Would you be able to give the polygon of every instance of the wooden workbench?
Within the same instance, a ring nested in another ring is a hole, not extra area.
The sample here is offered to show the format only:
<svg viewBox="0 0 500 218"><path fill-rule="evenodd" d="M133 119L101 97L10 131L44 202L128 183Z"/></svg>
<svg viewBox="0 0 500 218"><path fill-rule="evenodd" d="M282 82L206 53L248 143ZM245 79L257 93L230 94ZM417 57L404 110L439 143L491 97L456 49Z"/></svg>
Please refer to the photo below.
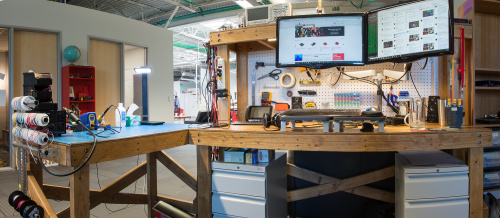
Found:
<svg viewBox="0 0 500 218"><path fill-rule="evenodd" d="M458 157L463 159L469 166L469 181L470 217L482 217L483 157L483 147L492 145L492 134L490 129L470 127L465 127L460 130L410 132L408 127L387 127L384 133L362 133L357 129L347 130L343 133L323 132L321 128L297 128L286 132L276 131L266 131L260 126L232 126L226 129L220 128L194 128L188 129L189 125L167 124L160 126L144 126L123 128L122 133L113 135L109 138L99 140L97 149L88 164L119 159L147 153L147 161L138 166L100 190L89 190L89 165L70 177L70 188L43 184L42 168L37 165L32 165L29 175L29 188L33 199L43 206L50 217L90 217L90 209L102 203L129 204L148 204L150 218L152 213L151 208L157 201L162 200L180 208L197 214L201 217L211 217L211 146L256 148L261 149L277 149L295 151L366 152L453 149ZM341 180L303 169L289 163L288 170L289 175L319 184L312 187L288 191L288 201L294 201L342 191L387 202L394 202L394 193L367 187L366 184L389 178L394 176L394 166L372 172ZM78 166L93 146L92 137L81 132L56 138L53 147L52 160L67 166ZM189 202L158 195L156 189L156 161L157 159L197 193L197 197L193 202ZM197 145L197 177L193 176L162 150L183 145L193 143ZM144 175L148 178L148 194L118 193L123 189ZM70 207L58 213L54 212L46 198L58 200L70 200Z"/></svg>

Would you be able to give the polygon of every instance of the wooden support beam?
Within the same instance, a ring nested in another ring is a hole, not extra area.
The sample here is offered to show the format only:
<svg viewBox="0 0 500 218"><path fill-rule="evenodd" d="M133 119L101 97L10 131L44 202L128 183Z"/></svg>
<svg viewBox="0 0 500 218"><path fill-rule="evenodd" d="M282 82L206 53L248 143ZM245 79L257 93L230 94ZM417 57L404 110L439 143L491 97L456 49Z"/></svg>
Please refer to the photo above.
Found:
<svg viewBox="0 0 500 218"><path fill-rule="evenodd" d="M36 164L32 157L30 157L30 162L29 167L30 171L34 177L36 181L37 182L39 187L42 187L43 185L43 169L40 163Z"/></svg>
<svg viewBox="0 0 500 218"><path fill-rule="evenodd" d="M259 40L266 40L272 38L276 38L276 24L269 24L271 25L266 25L252 26L244 28L234 29L216 32L210 32L210 45L218 45L238 43L254 41Z"/></svg>
<svg viewBox="0 0 500 218"><path fill-rule="evenodd" d="M292 164L288 164L287 169L288 175L307 181L317 184L324 184L337 182L342 180L339 179L320 174L315 172L298 167ZM365 186L359 186L359 187L343 190L345 192L368 198L374 199L390 203L395 203L395 194L392 192L386 191Z"/></svg>
<svg viewBox="0 0 500 218"><path fill-rule="evenodd" d="M195 211L193 211L193 202L186 201L178 199L176 199L160 195L158 195L158 201L162 201L180 209L186 212L193 213L195 213Z"/></svg>
<svg viewBox="0 0 500 218"><path fill-rule="evenodd" d="M237 121L245 121L245 115L246 109L248 105L248 91L249 93L248 84L248 43L241 43L236 46L236 56L237 68L236 72L237 82L237 101L238 99L237 108Z"/></svg>
<svg viewBox="0 0 500 218"><path fill-rule="evenodd" d="M147 194L121 193L116 193L110 198L103 201L102 203L121 204L147 204ZM51 199L63 201L69 201L69 187L50 185L44 184L43 189L45 194L48 199ZM90 198L94 197L95 195L99 195L100 191L96 190L90 190Z"/></svg>
<svg viewBox="0 0 500 218"><path fill-rule="evenodd" d="M231 93L230 86L230 50L228 45L222 45L217 47L217 55L221 57L224 61L224 75L222 75L224 79L224 85L228 92ZM230 99L231 98L228 97L224 98L219 98L217 99L218 103L218 117L219 123L226 123L230 125L230 108L231 110L230 103Z"/></svg>
<svg viewBox="0 0 500 218"><path fill-rule="evenodd" d="M483 212L482 207L483 203L483 152L484 152L482 148L470 148L468 154L469 178L469 217L483 217Z"/></svg>
<svg viewBox="0 0 500 218"><path fill-rule="evenodd" d="M288 192L288 201L290 202L319 196L333 193L350 189L389 178L394 176L395 172L395 167L391 166L383 169L364 174L335 182L323 184L311 187L294 190Z"/></svg>
<svg viewBox="0 0 500 218"><path fill-rule="evenodd" d="M147 205L148 218L152 218L155 217L156 210L155 212L152 208L157 202L157 152L153 152L155 153L149 153L146 155L147 159L147 197L148 207Z"/></svg>
<svg viewBox="0 0 500 218"><path fill-rule="evenodd" d="M261 40L258 40L257 42L263 45L272 50L276 50L276 47L270 44L265 41Z"/></svg>
<svg viewBox="0 0 500 218"><path fill-rule="evenodd" d="M133 169L112 182L107 185L101 189L100 193L93 195L90 199L90 209L94 208L105 201L107 201L112 198L112 196L127 187L134 182L146 174L146 162L142 163ZM89 190L87 187L87 192Z"/></svg>
<svg viewBox="0 0 500 218"><path fill-rule="evenodd" d="M68 207L64 209L57 213L57 217L60 218L65 218L70 217L70 207Z"/></svg>
<svg viewBox="0 0 500 218"><path fill-rule="evenodd" d="M34 173L29 172L31 173L28 173L28 190L30 191L31 195L31 199L34 201L44 209L46 218L47 217L57 217L57 215L48 201L44 193L39 185Z"/></svg>
<svg viewBox="0 0 500 218"><path fill-rule="evenodd" d="M70 218L83 218L90 217L89 191L89 166L90 165L86 164L77 172L71 175L70 176Z"/></svg>
<svg viewBox="0 0 500 218"><path fill-rule="evenodd" d="M210 153L211 147L198 145L196 150L197 154L197 174L198 179L197 196L198 202L197 209L197 213L198 217L203 218L212 218L212 212L211 208L212 204L212 191L211 193L212 188L211 177L212 173L211 166L211 160Z"/></svg>
<svg viewBox="0 0 500 218"><path fill-rule="evenodd" d="M192 189L196 191L197 182L195 177L190 173L183 167L165 152L161 151L162 152L157 152L157 157L160 162L166 167L175 175L179 178Z"/></svg>

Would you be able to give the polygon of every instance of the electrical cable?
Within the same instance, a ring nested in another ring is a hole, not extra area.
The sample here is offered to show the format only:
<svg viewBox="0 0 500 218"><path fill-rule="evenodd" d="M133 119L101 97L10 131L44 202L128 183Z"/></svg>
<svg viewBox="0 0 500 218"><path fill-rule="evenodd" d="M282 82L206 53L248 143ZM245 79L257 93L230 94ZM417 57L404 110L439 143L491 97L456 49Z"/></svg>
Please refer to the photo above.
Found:
<svg viewBox="0 0 500 218"><path fill-rule="evenodd" d="M337 79L333 85L332 82L334 73L332 72L330 79L330 86L335 86L340 80L342 74L344 70L343 69L345 68L337 67L337 71L339 72L339 75Z"/></svg>
<svg viewBox="0 0 500 218"><path fill-rule="evenodd" d="M358 6L357 6L350 0L350 3L355 7L358 9L361 9L363 4L363 0L362 0L360 5Z"/></svg>
<svg viewBox="0 0 500 218"><path fill-rule="evenodd" d="M90 129L86 127L76 115L72 111L65 108L66 111L69 118L75 122L80 125L86 130L91 133L94 139L94 142L93 147L89 155L81 165L71 172L63 174L58 174L51 171L46 167L40 154L41 154L41 145L39 145L38 157L41 159L40 163L43 169L49 173L50 174L54 176L62 177L71 175L77 172L83 168L88 162L94 153L97 143L97 137Z"/></svg>
<svg viewBox="0 0 500 218"><path fill-rule="evenodd" d="M109 209L107 205L107 203L103 203L105 204L105 208L110 212L113 213L129 208L128 206L131 204L128 204L124 207L120 209L114 210ZM95 167L96 165L96 173L97 181L99 188L99 189L103 189L102 188L100 184L99 172L98 168L98 164L96 162ZM133 195L134 193L135 195L137 188L137 179L135 182L134 189ZM140 155L137 155L137 167L139 164L139 159Z"/></svg>
<svg viewBox="0 0 500 218"><path fill-rule="evenodd" d="M412 77L412 75L411 70L409 74L409 75L414 87L417 92L417 93L419 96L420 98L421 96L416 86Z"/></svg>
<svg viewBox="0 0 500 218"><path fill-rule="evenodd" d="M423 67L422 67L418 64L419 63L415 61L414 63L421 69L422 69L422 70L426 68L428 62L428 58L426 58L425 62Z"/></svg>

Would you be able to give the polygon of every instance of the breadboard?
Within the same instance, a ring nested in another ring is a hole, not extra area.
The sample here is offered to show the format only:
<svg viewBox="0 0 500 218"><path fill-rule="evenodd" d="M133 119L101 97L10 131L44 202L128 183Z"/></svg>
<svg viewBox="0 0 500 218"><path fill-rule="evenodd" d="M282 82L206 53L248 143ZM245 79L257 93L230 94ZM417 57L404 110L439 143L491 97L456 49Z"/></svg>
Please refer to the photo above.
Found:
<svg viewBox="0 0 500 218"><path fill-rule="evenodd" d="M272 101L291 104L291 98L286 95L287 91L292 91L294 96L302 96L304 102L312 101L316 103L316 107L322 109L334 108L334 93L350 93L355 92L360 93L361 109L365 109L369 107L377 105L376 86L358 81L342 79L335 85L331 86L331 81L335 82L339 74L335 68L321 70L316 80L321 80L322 84L318 86L304 85L300 86L298 80L311 80L305 72L300 72L298 67L293 68L279 68L285 73L290 73L295 76L297 82L295 86L289 89L282 87L279 80L275 80L268 77L261 80L256 80L255 87L255 103L260 104L260 92L265 91L272 92ZM415 63L412 68L412 76L415 84L422 97L427 97L433 95L437 95L438 81L437 64L438 58L429 58L426 68L422 70ZM259 67L256 71L255 66L255 62L275 63L275 51L259 51L255 52L250 52L248 56L248 87L252 87L252 73L255 72L255 79L272 71L276 67L272 66ZM385 69L392 70L403 71L403 65L399 64L395 69L393 63L382 63L373 65L346 67L345 73L367 70L372 70L381 71ZM399 91L408 91L411 97L419 97L408 75L408 80L402 80L392 85L392 92L397 95ZM297 90L313 90L317 92L317 95L299 95ZM393 111L384 102L383 111L386 115L391 116L395 115ZM386 96L389 93L391 85L383 85L383 90ZM248 104L252 105L252 90L249 88ZM422 60L418 62L422 67L426 60ZM354 73L349 75L356 76Z"/></svg>

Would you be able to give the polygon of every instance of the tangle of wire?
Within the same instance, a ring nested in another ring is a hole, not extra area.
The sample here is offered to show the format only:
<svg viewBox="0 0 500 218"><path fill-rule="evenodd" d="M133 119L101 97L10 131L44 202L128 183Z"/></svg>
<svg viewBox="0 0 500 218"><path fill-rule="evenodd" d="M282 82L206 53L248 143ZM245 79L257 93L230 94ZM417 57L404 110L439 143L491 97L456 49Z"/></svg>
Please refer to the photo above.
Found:
<svg viewBox="0 0 500 218"><path fill-rule="evenodd" d="M124 207L116 210L112 210L108 208L107 203L104 203L105 207L109 212L113 213L129 208L128 206L131 204L129 204L125 205ZM97 182L100 190L101 189L102 189L100 182L99 172L98 165L96 162L95 167L96 165L96 170ZM135 194L137 189L137 183L138 179L137 181L136 179L134 187L134 191L133 194ZM140 155L138 155L137 158L136 164L138 167L139 163L139 159Z"/></svg>

